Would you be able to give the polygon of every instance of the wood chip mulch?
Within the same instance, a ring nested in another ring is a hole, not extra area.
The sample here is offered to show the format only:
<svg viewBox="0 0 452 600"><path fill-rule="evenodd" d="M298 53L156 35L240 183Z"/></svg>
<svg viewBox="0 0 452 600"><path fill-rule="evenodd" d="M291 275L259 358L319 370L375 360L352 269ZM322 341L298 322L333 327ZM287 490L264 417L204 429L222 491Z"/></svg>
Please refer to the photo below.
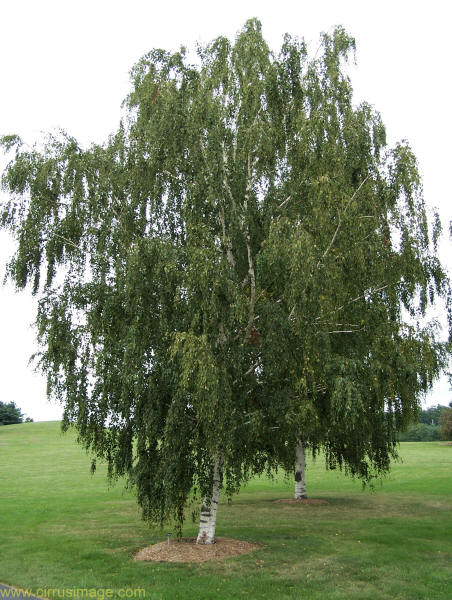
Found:
<svg viewBox="0 0 452 600"><path fill-rule="evenodd" d="M172 539L169 547L166 541L149 546L138 551L134 556L134 561L153 561L176 562L204 562L210 560L216 560L247 553L260 549L261 545L239 540L228 538L217 537L215 544L204 545L196 544L196 538L190 538Z"/></svg>
<svg viewBox="0 0 452 600"><path fill-rule="evenodd" d="M323 505L327 504L327 501L322 499L307 498L297 499L292 498L290 499L280 499L273 501L276 503L288 504L311 505Z"/></svg>

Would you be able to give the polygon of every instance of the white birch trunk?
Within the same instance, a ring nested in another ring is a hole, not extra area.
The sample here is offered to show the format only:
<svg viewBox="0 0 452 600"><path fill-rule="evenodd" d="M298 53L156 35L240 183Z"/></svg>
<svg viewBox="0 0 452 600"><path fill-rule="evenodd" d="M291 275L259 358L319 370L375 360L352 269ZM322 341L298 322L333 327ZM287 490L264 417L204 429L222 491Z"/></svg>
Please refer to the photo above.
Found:
<svg viewBox="0 0 452 600"><path fill-rule="evenodd" d="M197 540L197 544L215 544L216 520L221 484L221 471L222 461L218 456L214 458L213 473L213 478L212 491L210 496L206 496L203 500L201 511Z"/></svg>
<svg viewBox="0 0 452 600"><path fill-rule="evenodd" d="M306 488L305 472L306 468L305 449L302 442L300 440L296 448L295 473L295 499L302 499L307 497Z"/></svg>

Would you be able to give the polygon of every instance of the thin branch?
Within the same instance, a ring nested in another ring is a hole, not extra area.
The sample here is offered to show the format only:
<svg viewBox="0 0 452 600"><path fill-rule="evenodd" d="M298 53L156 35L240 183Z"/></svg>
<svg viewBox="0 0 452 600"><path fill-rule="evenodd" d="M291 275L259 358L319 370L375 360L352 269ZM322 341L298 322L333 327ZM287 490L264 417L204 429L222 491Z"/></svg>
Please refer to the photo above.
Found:
<svg viewBox="0 0 452 600"><path fill-rule="evenodd" d="M362 331L362 329L356 330L356 329L354 330L339 330L329 331L326 333L330 334L345 333L353 333L357 332Z"/></svg>
<svg viewBox="0 0 452 600"><path fill-rule="evenodd" d="M355 191L349 200L342 213L343 215L339 214L337 227L329 244L317 265L319 268L321 261L323 261L329 252L334 243L340 228L342 224L342 219L345 215L349 207L362 187L370 177L369 174L361 183Z"/></svg>
<svg viewBox="0 0 452 600"><path fill-rule="evenodd" d="M233 381L233 385L236 385L240 379L241 379L251 374L259 365L259 361L258 361L252 365L251 366L242 376Z"/></svg>
<svg viewBox="0 0 452 600"><path fill-rule="evenodd" d="M212 173L207 159L206 150L203 143L202 136L200 139L200 145L201 151L205 165L206 168L210 177L212 177ZM204 179L206 183L207 186L209 186L209 181L207 176L204 172Z"/></svg>
<svg viewBox="0 0 452 600"><path fill-rule="evenodd" d="M83 254L83 252L75 243L70 240L69 240L63 236L62 236L59 234L54 233L53 235L61 239L65 242L73 247Z"/></svg>
<svg viewBox="0 0 452 600"><path fill-rule="evenodd" d="M361 239L356 242L355 241L355 245L357 245L364 242L365 241L370 238L373 234L374 233L371 233L365 236L365 237Z"/></svg>
<svg viewBox="0 0 452 600"><path fill-rule="evenodd" d="M219 216L221 225L222 226L223 242L226 248L226 254L228 262L231 268L235 268L235 260L232 251L232 243L230 237L226 235L225 219L224 206L220 204L220 212Z"/></svg>
<svg viewBox="0 0 452 600"><path fill-rule="evenodd" d="M249 269L250 281L250 311L247 329L245 338L248 339L250 335L254 320L254 312L256 296L256 289L255 278L254 265L251 251L250 242L250 237L248 232L247 237L247 249Z"/></svg>
<svg viewBox="0 0 452 600"><path fill-rule="evenodd" d="M291 195L290 195L278 206L278 210L281 210L291 199Z"/></svg>
<svg viewBox="0 0 452 600"><path fill-rule="evenodd" d="M342 216L339 212L338 219L338 224L330 242L328 246L319 260L317 264L317 268L319 268L322 262L328 254L335 241L339 231L342 224L342 218L346 213L349 207L353 201L356 197L358 193L363 186L370 177L370 175L367 175L358 187L350 198L342 213ZM293 315L296 306L294 305L289 315L288 320L290 320Z"/></svg>
<svg viewBox="0 0 452 600"><path fill-rule="evenodd" d="M363 326L357 324L345 323L334 323L325 321L325 322L320 323L318 322L313 324L318 325L331 326L342 327L346 327L359 329Z"/></svg>
<svg viewBox="0 0 452 600"><path fill-rule="evenodd" d="M246 231L246 241L248 261L248 271L250 278L250 304L248 325L247 326L245 336L245 340L249 339L254 320L254 312L256 297L256 291L255 274L253 258L251 248L250 235L248 223L247 222ZM253 173L252 173L256 160L254 160L252 165L250 156L248 153L248 176L245 195L244 206L244 219L246 216L248 205L248 201L253 185Z"/></svg>
<svg viewBox="0 0 452 600"><path fill-rule="evenodd" d="M232 243L230 238L226 232L226 226L224 206L221 202L218 202L220 208L218 217L222 228L223 242L226 249L226 254L227 260L231 268L235 268L235 261L232 250ZM212 172L208 163L206 152L202 138L200 138L200 145L201 151L205 165L210 177L212 178ZM226 176L224 176L223 181L226 185L230 195L234 207L235 207L235 203L228 185L227 184ZM209 186L209 180L206 174L204 172L204 178L207 186ZM223 149L223 160L225 161L226 156L225 155L224 143L222 143Z"/></svg>
<svg viewBox="0 0 452 600"><path fill-rule="evenodd" d="M335 309L335 311L342 310L345 306L365 298L366 294L367 293L374 294L385 289L390 286L389 285L389 284L382 286L373 290L371 289L363 294L352 299L339 308Z"/></svg>
<svg viewBox="0 0 452 600"><path fill-rule="evenodd" d="M338 218L338 224L336 229L330 242L323 255L322 256L321 260L317 262L317 266L318 268L323 260L324 260L335 241L337 235L342 223L341 215L339 213Z"/></svg>
<svg viewBox="0 0 452 600"><path fill-rule="evenodd" d="M337 312L343 309L350 304L358 301L365 298L367 294L371 294L371 295L383 290L389 287L390 283L382 286L375 289L370 288L367 290L362 294L348 301L341 306L336 308L328 314L333 314L331 313ZM319 316L316 320L320 320L323 316Z"/></svg>
<svg viewBox="0 0 452 600"><path fill-rule="evenodd" d="M180 183L180 179L178 177L171 173L167 170L163 170L162 173L163 173L174 179L176 181Z"/></svg>
<svg viewBox="0 0 452 600"><path fill-rule="evenodd" d="M225 343L227 338L224 330L224 326L222 322L220 322L219 327L219 334L218 338L219 344L223 346Z"/></svg>
<svg viewBox="0 0 452 600"><path fill-rule="evenodd" d="M222 144L223 154L223 166L224 168L223 183L230 199L233 207L233 210L235 213L236 209L236 204L231 189L227 180L227 166L228 162L227 155L224 143L224 141L222 141L221 146Z"/></svg>
<svg viewBox="0 0 452 600"><path fill-rule="evenodd" d="M234 116L233 118L234 120L233 129L235 129L235 135L233 139L233 160L235 164L236 159L237 147L238 139L237 135L238 125L238 119L240 111L240 105L236 105L234 112Z"/></svg>

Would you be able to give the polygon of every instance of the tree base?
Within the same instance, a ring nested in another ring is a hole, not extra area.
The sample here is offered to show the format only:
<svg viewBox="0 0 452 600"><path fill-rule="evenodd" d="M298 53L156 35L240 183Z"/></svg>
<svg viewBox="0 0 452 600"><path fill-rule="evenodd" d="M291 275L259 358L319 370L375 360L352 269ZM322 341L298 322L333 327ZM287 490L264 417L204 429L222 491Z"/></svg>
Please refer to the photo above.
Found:
<svg viewBox="0 0 452 600"><path fill-rule="evenodd" d="M299 499L291 498L289 499L280 499L273 501L276 503L287 504L310 505L324 505L329 503L325 500L321 499L309 498L301 498Z"/></svg>
<svg viewBox="0 0 452 600"><path fill-rule="evenodd" d="M198 537L196 540L196 544L201 545L206 545L204 546L215 544L216 542L216 538L210 539L209 539L206 537Z"/></svg>
<svg viewBox="0 0 452 600"><path fill-rule="evenodd" d="M166 541L146 547L134 554L134 561L153 561L176 562L184 563L187 562L204 562L210 560L217 560L237 555L249 553L262 548L261 545L239 540L228 538L217 537L214 544L198 544L195 538L184 538L172 540L169 547Z"/></svg>

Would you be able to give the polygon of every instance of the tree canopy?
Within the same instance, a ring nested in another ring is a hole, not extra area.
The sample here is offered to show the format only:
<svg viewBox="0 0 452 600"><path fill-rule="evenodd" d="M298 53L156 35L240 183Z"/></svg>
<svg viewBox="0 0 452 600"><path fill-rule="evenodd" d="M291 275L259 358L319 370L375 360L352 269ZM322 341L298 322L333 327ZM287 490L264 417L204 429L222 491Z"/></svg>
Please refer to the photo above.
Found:
<svg viewBox="0 0 452 600"><path fill-rule="evenodd" d="M443 405L437 404L437 405L421 410L419 414L418 421L420 423L431 425L438 425L442 412L448 407Z"/></svg>
<svg viewBox="0 0 452 600"><path fill-rule="evenodd" d="M438 405L421 410L418 416L417 423L410 425L406 430L399 433L398 437L399 441L434 441L444 439L444 435L439 426L440 419L443 412L449 409L448 407L443 405L437 404Z"/></svg>
<svg viewBox="0 0 452 600"><path fill-rule="evenodd" d="M5 403L0 400L0 425L18 424L23 422L23 415L19 407L16 406L14 402Z"/></svg>
<svg viewBox="0 0 452 600"><path fill-rule="evenodd" d="M448 440L452 440L452 401L442 412L439 421L439 425L441 433L444 438Z"/></svg>
<svg viewBox="0 0 452 600"><path fill-rule="evenodd" d="M200 49L193 65L184 48L174 54L155 49L141 59L131 71L132 90L125 103L127 114L107 143L84 149L67 134L50 137L44 147L27 149L16 136L3 137L3 146L16 152L2 179L10 200L3 206L2 225L16 235L18 249L7 270L19 289L29 285L40 298L37 319L41 367L47 375L49 393L64 403L64 426L75 425L81 441L97 456L107 460L111 477L126 475L135 487L145 518L161 522L174 517L181 524L193 490L208 498L217 479L233 494L249 475L280 464L291 470L299 437L314 451L325 448L328 466L342 465L365 480L388 469L396 450L396 432L417 414L420 398L445 364L445 346L437 341L435 325L422 325L428 307L439 297L449 301L448 281L435 252L440 226L436 216L429 227L416 160L406 142L388 149L381 117L367 102L355 107L345 65L355 48L354 40L341 28L323 36L317 56L310 56L304 41L286 35L279 54L271 51L263 38L259 21L250 20L232 43L222 36Z"/></svg>

